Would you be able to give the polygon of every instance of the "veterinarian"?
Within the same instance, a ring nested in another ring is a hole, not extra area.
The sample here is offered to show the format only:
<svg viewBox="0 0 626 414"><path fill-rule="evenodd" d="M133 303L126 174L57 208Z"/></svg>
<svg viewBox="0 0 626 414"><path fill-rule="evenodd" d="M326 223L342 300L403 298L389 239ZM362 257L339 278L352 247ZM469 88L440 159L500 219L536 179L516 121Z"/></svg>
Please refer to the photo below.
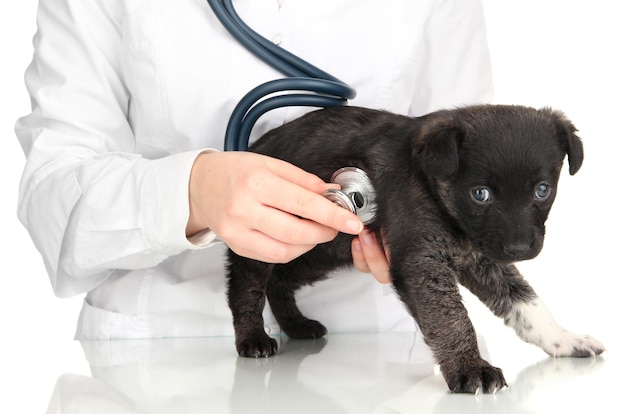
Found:
<svg viewBox="0 0 626 414"><path fill-rule="evenodd" d="M16 122L16 133L27 157L19 193L19 216L42 256L55 294L61 297L86 295L75 337L82 339L232 335L231 315L226 302L223 260L226 244L241 255L270 262L289 261L342 232L354 234L353 253L356 267L387 283L389 268L384 252L356 217L320 196L329 184L285 162L246 152L221 152L226 124L236 102L254 86L282 76L241 47L218 22L205 0L123 0L112 2L94 0L40 0L33 58L25 77L33 111ZM374 0L239 0L234 3L243 20L268 39L352 85L358 92L351 104L416 116L444 107L490 101L491 74L482 7L479 0L400 0L384 3ZM354 271L348 271L299 292L297 301L305 314L323 322L332 331L407 331L417 327L389 286ZM269 112L256 123L250 141L312 109L290 107ZM266 308L267 329L275 334L278 329Z"/></svg>

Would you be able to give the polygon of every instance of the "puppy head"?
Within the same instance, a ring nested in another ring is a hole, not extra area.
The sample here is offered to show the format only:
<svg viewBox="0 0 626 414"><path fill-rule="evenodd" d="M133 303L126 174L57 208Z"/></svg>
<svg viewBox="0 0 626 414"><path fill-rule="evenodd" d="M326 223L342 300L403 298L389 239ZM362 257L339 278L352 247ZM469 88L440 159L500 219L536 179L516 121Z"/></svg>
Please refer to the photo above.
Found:
<svg viewBox="0 0 626 414"><path fill-rule="evenodd" d="M544 224L556 195L557 185L564 158L568 156L570 176L578 172L583 160L583 148L574 126L562 113L546 108L538 110L519 106L484 105L434 113L424 117L422 127L413 147L413 157L418 169L427 177L440 204L452 218L455 226L467 235L476 247L492 260L508 262L530 259L538 255L542 248L545 230Z"/></svg>

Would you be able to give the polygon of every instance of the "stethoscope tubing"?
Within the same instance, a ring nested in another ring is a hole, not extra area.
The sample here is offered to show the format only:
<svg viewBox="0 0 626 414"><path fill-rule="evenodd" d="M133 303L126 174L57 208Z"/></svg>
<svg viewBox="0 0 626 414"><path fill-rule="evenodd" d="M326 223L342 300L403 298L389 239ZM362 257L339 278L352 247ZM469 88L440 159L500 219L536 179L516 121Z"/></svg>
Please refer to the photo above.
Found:
<svg viewBox="0 0 626 414"><path fill-rule="evenodd" d="M295 106L330 107L345 105L346 99L336 96L335 91L345 86L331 81L320 82L310 78L285 78L267 82L254 88L243 97L236 106L232 114L227 127L225 141L225 150L229 151L236 150L246 150L250 134L255 123L264 113L280 107ZM259 102L263 97L279 92L297 90L317 93L315 94L297 94L293 93L271 97Z"/></svg>
<svg viewBox="0 0 626 414"><path fill-rule="evenodd" d="M326 107L344 105L348 99L353 99L356 95L356 91L348 85L329 74L266 39L247 26L236 12L231 0L207 0L214 13L228 32L252 53L288 78L269 81L255 88L243 97L234 110L229 120L225 136L224 150L247 150L250 132L255 123L264 113L276 108L288 106L303 106ZM286 91L301 91L312 92L311 94L291 93L262 100L265 96Z"/></svg>

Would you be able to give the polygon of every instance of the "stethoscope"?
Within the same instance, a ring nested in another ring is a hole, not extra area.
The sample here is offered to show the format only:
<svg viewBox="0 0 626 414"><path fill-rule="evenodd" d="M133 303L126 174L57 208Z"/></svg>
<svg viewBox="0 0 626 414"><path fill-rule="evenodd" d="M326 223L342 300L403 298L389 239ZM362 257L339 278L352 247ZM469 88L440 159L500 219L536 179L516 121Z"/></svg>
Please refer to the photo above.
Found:
<svg viewBox="0 0 626 414"><path fill-rule="evenodd" d="M330 107L344 105L348 99L353 99L356 95L356 91L345 83L266 39L247 26L235 11L232 0L207 0L213 11L223 25L238 42L260 59L286 76L287 78L269 81L255 88L243 97L234 110L229 120L224 143L224 150L247 150L251 130L258 118L265 113L276 108L288 106L301 106ZM287 91L300 91L309 93L291 93L275 96L262 100L266 96Z"/></svg>
<svg viewBox="0 0 626 414"><path fill-rule="evenodd" d="M224 146L225 151L245 151L248 147L250 133L257 120L265 113L271 110L287 106L331 107L345 105L348 100L356 97L356 90L333 76L266 39L246 25L236 12L231 0L207 0L215 15L231 35L243 46L260 59L287 77L266 82L253 89L244 96L235 107L229 119L225 135ZM328 199L358 215L366 225L374 221L376 208L374 190L365 172L355 167L344 167L337 171L330 181L341 185L341 190L329 190L324 194ZM278 92L296 91L300 93L286 93L278 96Z"/></svg>

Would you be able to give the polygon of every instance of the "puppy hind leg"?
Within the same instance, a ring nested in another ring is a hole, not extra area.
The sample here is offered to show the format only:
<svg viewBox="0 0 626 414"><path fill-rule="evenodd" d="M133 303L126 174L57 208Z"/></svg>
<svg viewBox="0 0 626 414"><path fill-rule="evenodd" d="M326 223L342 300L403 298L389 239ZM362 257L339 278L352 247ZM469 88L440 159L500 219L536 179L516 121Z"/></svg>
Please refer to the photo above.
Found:
<svg viewBox="0 0 626 414"><path fill-rule="evenodd" d="M257 358L273 356L277 351L277 341L269 336L265 331L262 313L265 303L267 281L271 275L273 265L252 260L237 256L230 252L230 264L228 274L228 301L233 317L233 322L235 333L235 340L236 348L240 356Z"/></svg>
<svg viewBox="0 0 626 414"><path fill-rule="evenodd" d="M294 297L295 291L299 288L302 283L298 282L304 276L301 271L297 276L291 270L292 266L284 265L276 266L274 276L268 281L267 292L268 301L272 310L273 314L284 333L291 338L298 339L313 339L322 337L328 333L326 327L319 322L308 318L303 315L297 305ZM314 277L309 277L312 281L320 278Z"/></svg>
<svg viewBox="0 0 626 414"><path fill-rule="evenodd" d="M529 301L515 303L509 313L504 318L505 324L513 328L519 337L525 341L536 345L553 357L592 357L602 354L605 350L604 346L597 340L589 336L581 336L573 334L560 326L554 319L551 313L541 299L537 297Z"/></svg>

